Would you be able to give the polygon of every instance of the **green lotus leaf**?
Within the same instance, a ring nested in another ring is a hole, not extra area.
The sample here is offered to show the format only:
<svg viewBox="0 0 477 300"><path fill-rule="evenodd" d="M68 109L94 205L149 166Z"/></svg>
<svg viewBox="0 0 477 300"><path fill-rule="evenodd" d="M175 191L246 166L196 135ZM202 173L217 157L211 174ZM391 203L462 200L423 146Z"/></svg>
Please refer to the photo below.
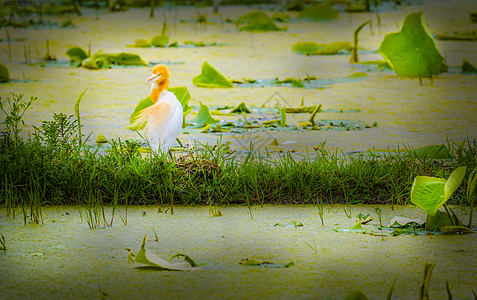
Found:
<svg viewBox="0 0 477 300"><path fill-rule="evenodd" d="M448 180L426 176L417 176L414 181L411 191L411 202L417 206L425 210L430 216L434 216L439 208L445 204L445 203L460 185L465 175L466 167L460 167L452 172Z"/></svg>
<svg viewBox="0 0 477 300"><path fill-rule="evenodd" d="M302 20L315 21L323 21L337 19L339 16L339 12L335 10L332 6L326 3L318 3L316 4L311 6L305 9L299 14L297 18Z"/></svg>
<svg viewBox="0 0 477 300"><path fill-rule="evenodd" d="M100 67L97 62L97 60L93 57L88 57L82 61L81 66L88 69L100 69Z"/></svg>
<svg viewBox="0 0 477 300"><path fill-rule="evenodd" d="M107 143L107 141L101 133L99 133L95 141L95 142L99 144L102 143Z"/></svg>
<svg viewBox="0 0 477 300"><path fill-rule="evenodd" d="M88 56L86 52L83 48L79 47L73 47L69 49L68 49L66 53L66 55L70 58L70 62L73 62L79 64L77 65L81 64L82 61L88 57Z"/></svg>
<svg viewBox="0 0 477 300"><path fill-rule="evenodd" d="M6 82L10 81L10 77L8 67L2 63L0 63L0 82Z"/></svg>
<svg viewBox="0 0 477 300"><path fill-rule="evenodd" d="M205 124L214 124L218 122L218 120L214 119L211 115L209 111L209 109L207 105L201 104L203 103L199 101L200 105L199 111L195 118L189 121L193 123L194 123L198 126L203 127L201 126L205 126Z"/></svg>
<svg viewBox="0 0 477 300"><path fill-rule="evenodd" d="M157 35L153 37L152 37L150 41L150 44L155 47L165 47L169 41L170 40L169 36L161 35Z"/></svg>
<svg viewBox="0 0 477 300"><path fill-rule="evenodd" d="M139 119L139 115L141 111L149 106L154 104L150 96L149 96L144 99L140 100L138 104L136 106L133 112L130 116L130 121L129 119L130 126L126 127L127 129L134 130L139 130L143 129L146 125L147 124L147 120L141 121Z"/></svg>
<svg viewBox="0 0 477 300"><path fill-rule="evenodd" d="M149 40L145 39L139 39L135 41L134 47L144 48L148 48L152 46Z"/></svg>
<svg viewBox="0 0 477 300"><path fill-rule="evenodd" d="M246 106L244 102L241 103L236 107L232 110L231 109L231 113L251 113L251 112Z"/></svg>
<svg viewBox="0 0 477 300"><path fill-rule="evenodd" d="M264 13L266 12L258 11L253 11L239 17L235 23L237 27L240 25L249 23L251 21L255 20L259 18L269 18L268 14Z"/></svg>
<svg viewBox="0 0 477 300"><path fill-rule="evenodd" d="M473 65L466 59L463 60L462 68L462 72L465 73L477 73L477 68Z"/></svg>
<svg viewBox="0 0 477 300"><path fill-rule="evenodd" d="M404 21L400 32L387 34L383 40L378 50L398 76L410 77L429 76L441 73L444 59L440 53L432 36L425 24L422 12L415 12L407 15Z"/></svg>
<svg viewBox="0 0 477 300"><path fill-rule="evenodd" d="M362 292L358 290L352 290L347 293L345 297L345 300L369 300L369 298Z"/></svg>
<svg viewBox="0 0 477 300"><path fill-rule="evenodd" d="M205 60L201 68L201 74L193 78L192 83L198 87L217 88L230 88L234 86L231 80L227 78L223 74Z"/></svg>
<svg viewBox="0 0 477 300"><path fill-rule="evenodd" d="M301 80L294 78L290 77L282 80L278 80L274 83L282 84L280 83L291 83L293 88L304 88L304 84L303 84L302 80Z"/></svg>
<svg viewBox="0 0 477 300"><path fill-rule="evenodd" d="M195 263L187 256L183 254L178 254L174 255L171 259L180 256L184 256L187 258L185 262L181 263L171 263L159 257L145 248L146 234L143 239L141 247L139 251L133 260L135 263L139 263L143 264L148 267L152 267L159 270L176 271L197 270L199 269ZM128 259L132 260L131 256L133 256L130 251L130 255L128 255ZM131 251L129 248L127 250Z"/></svg>
<svg viewBox="0 0 477 300"><path fill-rule="evenodd" d="M112 57L113 64L120 65L132 65L147 66L147 62L146 64L139 56L140 55L122 52L121 53L110 55L111 59Z"/></svg>
<svg viewBox="0 0 477 300"><path fill-rule="evenodd" d="M319 44L313 41L301 41L303 42L298 42L292 45L292 51L295 53L307 55L307 56L312 55L317 51L324 48L327 45L323 44Z"/></svg>
<svg viewBox="0 0 477 300"><path fill-rule="evenodd" d="M182 86L181 87L177 87L169 88L168 91L172 92L177 98L182 105L183 111L183 115L184 117L188 115L192 110L193 108L188 105L188 103L191 99L191 95L187 88L188 87Z"/></svg>
<svg viewBox="0 0 477 300"><path fill-rule="evenodd" d="M332 55L337 54L343 51L348 51L346 52L352 51L353 47L352 47L350 42L344 41L340 41L338 42L334 42L327 45L325 47L314 52L313 55Z"/></svg>

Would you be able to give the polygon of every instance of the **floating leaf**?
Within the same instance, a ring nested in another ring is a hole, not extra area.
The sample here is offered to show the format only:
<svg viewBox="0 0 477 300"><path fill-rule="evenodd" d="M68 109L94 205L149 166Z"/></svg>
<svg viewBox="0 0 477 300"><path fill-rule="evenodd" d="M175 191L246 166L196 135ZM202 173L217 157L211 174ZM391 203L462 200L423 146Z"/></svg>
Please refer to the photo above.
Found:
<svg viewBox="0 0 477 300"><path fill-rule="evenodd" d="M155 47L165 47L169 41L170 40L169 36L163 35L157 35L153 37L152 37L150 41L150 44Z"/></svg>
<svg viewBox="0 0 477 300"><path fill-rule="evenodd" d="M287 83L291 83L293 88L304 88L304 85L302 81L295 78L290 77L282 80L277 80L276 83L278 84Z"/></svg>
<svg viewBox="0 0 477 300"><path fill-rule="evenodd" d="M446 202L460 185L465 175L466 167L460 167L453 171L448 180L433 177L423 176L417 176L414 181L411 191L411 202L425 210L430 216L434 216L439 208Z"/></svg>
<svg viewBox="0 0 477 300"><path fill-rule="evenodd" d="M189 100L190 102L191 97L190 93L187 88L188 87L182 86L181 87L177 87L169 88L168 91L172 92L177 98L182 105L183 109L183 113L184 117L186 116L191 112L193 108L188 105Z"/></svg>
<svg viewBox="0 0 477 300"><path fill-rule="evenodd" d="M348 292L345 297L345 300L369 300L369 298L362 292L357 290L353 290L353 291Z"/></svg>
<svg viewBox="0 0 477 300"><path fill-rule="evenodd" d="M463 60L462 71L464 73L477 73L477 68L470 63L467 59L465 59Z"/></svg>
<svg viewBox="0 0 477 300"><path fill-rule="evenodd" d="M246 106L244 102L241 103L236 107L232 110L231 109L231 113L251 113L251 112Z"/></svg>
<svg viewBox="0 0 477 300"><path fill-rule="evenodd" d="M253 266L271 268L287 268L295 265L296 264L292 261L286 264L280 263L275 263L264 261L258 259L252 258L248 259L243 259L238 263L245 266Z"/></svg>
<svg viewBox="0 0 477 300"><path fill-rule="evenodd" d="M223 74L205 60L201 68L201 74L193 78L192 83L198 87L219 88L229 88L233 87L232 81L226 78Z"/></svg>
<svg viewBox="0 0 477 300"><path fill-rule="evenodd" d="M180 257L181 256L186 257L186 261L182 263L171 263L168 261L162 259L153 253L146 249L145 248L146 236L145 234L142 243L141 248L135 257L134 256L129 248L127 248L128 252L129 250L128 261L133 259L131 258L134 257L134 262L143 264L148 267L152 267L159 270L176 271L197 270L199 269L195 263L187 256L183 254L177 254L172 257L171 260L176 257Z"/></svg>
<svg viewBox="0 0 477 300"><path fill-rule="evenodd" d="M314 106L302 107L285 107L284 109L286 113L312 113L315 111L316 107L316 105L312 105Z"/></svg>
<svg viewBox="0 0 477 300"><path fill-rule="evenodd" d="M8 68L7 67L7 66L2 63L0 63L0 82L6 82L10 81L10 77Z"/></svg>
<svg viewBox="0 0 477 300"><path fill-rule="evenodd" d="M424 225L425 221L424 221L420 219L412 219L405 217L400 217L396 216L391 219L391 220L388 227L398 227L403 228L408 227L408 226L413 224Z"/></svg>
<svg viewBox="0 0 477 300"><path fill-rule="evenodd" d="M296 228L305 226L303 224L303 223L295 221L291 221L285 224L279 223L274 224L274 226L283 227L294 227Z"/></svg>
<svg viewBox="0 0 477 300"><path fill-rule="evenodd" d="M281 127L287 127L288 125L286 123L286 115L285 108L284 108L280 110L281 115L280 124Z"/></svg>
<svg viewBox="0 0 477 300"><path fill-rule="evenodd" d="M142 110L154 104L154 103L150 97L150 96L146 97L146 98L139 101L130 117L129 124L130 122L130 126L126 127L127 129L134 130L139 130L144 129L147 123L147 120L139 121L139 116Z"/></svg>
<svg viewBox="0 0 477 300"><path fill-rule="evenodd" d="M432 36L424 22L423 16L423 12L415 12L407 15L404 21L400 32L387 34L379 47L378 51L385 59L398 76L413 77L437 75L441 73L441 69L444 59L440 53Z"/></svg>
<svg viewBox="0 0 477 300"><path fill-rule="evenodd" d="M318 3L316 4L311 6L305 9L299 14L297 18L299 19L311 21L323 21L337 19L339 16L339 12L335 10L332 6L326 3Z"/></svg>
<svg viewBox="0 0 477 300"><path fill-rule="evenodd" d="M78 64L79 65L80 65L82 61L86 59L88 56L86 52L83 48L79 47L73 47L69 49L68 49L66 53L66 55L70 58L70 62L73 62Z"/></svg>
<svg viewBox="0 0 477 300"><path fill-rule="evenodd" d="M275 137L274 139L270 144L270 146L278 146L279 144L277 140L276 139Z"/></svg>
<svg viewBox="0 0 477 300"><path fill-rule="evenodd" d="M261 11L253 11L242 16L237 19L236 25L237 27L243 24L245 25L240 28L240 30L253 31L278 31L287 29L278 27L272 19L265 13Z"/></svg>
<svg viewBox="0 0 477 300"><path fill-rule="evenodd" d="M325 47L327 45L323 44L319 44L313 41L303 41L301 42L296 42L292 47L292 51L295 53L307 55L312 55L317 51Z"/></svg>
<svg viewBox="0 0 477 300"><path fill-rule="evenodd" d="M332 55L340 53L343 51L349 52L352 51L353 47L352 47L350 42L344 41L340 41L338 42L334 42L326 45L325 47L314 52L313 55Z"/></svg>
<svg viewBox="0 0 477 300"><path fill-rule="evenodd" d="M101 133L99 133L95 141L95 142L99 144L102 143L107 143L107 141Z"/></svg>
<svg viewBox="0 0 477 300"><path fill-rule="evenodd" d="M117 54L111 55L109 56L112 58L113 64L118 65L130 65L147 66L147 62L146 64L139 56L140 55L122 52Z"/></svg>
<svg viewBox="0 0 477 300"><path fill-rule="evenodd" d="M149 40L145 39L139 39L135 41L134 47L144 48L148 48L152 46Z"/></svg>
<svg viewBox="0 0 477 300"><path fill-rule="evenodd" d="M196 117L189 121L193 123L194 123L198 126L205 126L205 124L214 124L218 122L218 120L214 119L210 114L209 109L207 105L201 104L203 103L199 101L200 105L199 111Z"/></svg>

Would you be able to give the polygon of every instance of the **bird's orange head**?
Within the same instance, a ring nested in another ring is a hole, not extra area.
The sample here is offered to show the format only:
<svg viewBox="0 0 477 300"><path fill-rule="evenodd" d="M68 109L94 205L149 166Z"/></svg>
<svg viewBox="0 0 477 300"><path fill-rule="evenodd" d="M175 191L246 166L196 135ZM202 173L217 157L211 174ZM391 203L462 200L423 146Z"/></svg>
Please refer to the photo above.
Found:
<svg viewBox="0 0 477 300"><path fill-rule="evenodd" d="M161 93L168 88L169 84L169 79L170 75L169 71L165 65L160 64L155 66L154 66L152 70L152 74L147 80L146 78L146 82L153 81L152 87L151 88L151 92L150 96L153 102L156 103Z"/></svg>

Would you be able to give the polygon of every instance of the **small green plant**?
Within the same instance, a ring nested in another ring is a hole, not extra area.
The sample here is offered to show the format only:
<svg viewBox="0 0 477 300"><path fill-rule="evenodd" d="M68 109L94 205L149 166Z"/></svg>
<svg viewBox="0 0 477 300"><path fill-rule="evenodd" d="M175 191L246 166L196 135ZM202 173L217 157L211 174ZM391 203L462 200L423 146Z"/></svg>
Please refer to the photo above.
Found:
<svg viewBox="0 0 477 300"><path fill-rule="evenodd" d="M382 225L382 209L380 207L376 207L374 208L379 220L380 227L384 227Z"/></svg>
<svg viewBox="0 0 477 300"><path fill-rule="evenodd" d="M72 119L73 115L68 116L62 113L57 114L53 113L53 120L49 121L43 121L41 127L34 127L35 131L34 135L46 146L51 159L57 155L67 155L74 150L78 140L77 132L78 128L77 120Z"/></svg>
<svg viewBox="0 0 477 300"><path fill-rule="evenodd" d="M3 133L7 139L11 142L14 147L20 143L21 141L20 133L22 130L21 126L25 126L23 119L25 113L33 102L37 101L37 97L32 97L26 101L23 99L24 95L12 93L11 96L7 96L4 100L1 96L0 99L0 109L5 115L5 120L1 123L5 125L5 130Z"/></svg>
<svg viewBox="0 0 477 300"><path fill-rule="evenodd" d="M305 241L305 242L314 252L314 254L317 254L318 253L317 248L316 241L314 235L313 236L313 245L312 245L309 243Z"/></svg>
<svg viewBox="0 0 477 300"><path fill-rule="evenodd" d="M439 178L426 176L417 176L414 181L411 191L411 202L425 210L428 213L426 223L426 230L441 230L442 227L451 226L461 226L461 223L453 211L445 204L447 201L458 188L462 182L466 173L466 167L460 167L453 171L449 178L447 180ZM437 209L443 206L446 212L445 214Z"/></svg>

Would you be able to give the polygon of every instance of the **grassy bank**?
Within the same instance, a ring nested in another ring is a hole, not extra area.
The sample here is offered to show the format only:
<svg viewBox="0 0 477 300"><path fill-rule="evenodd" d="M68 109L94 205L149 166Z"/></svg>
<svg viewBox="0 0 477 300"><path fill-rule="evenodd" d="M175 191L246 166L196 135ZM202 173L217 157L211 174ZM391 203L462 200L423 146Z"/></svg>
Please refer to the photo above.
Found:
<svg viewBox="0 0 477 300"><path fill-rule="evenodd" d="M197 145L184 154L172 161L168 155L144 154L139 151L142 142L129 140L110 140L102 145L90 145L84 142L89 139L81 134L79 119L61 114L54 114L53 119L42 123L28 139L21 139L20 134L23 114L35 99L26 100L20 94L2 100L2 107L6 115L0 141L0 183L1 201L11 213L17 206L29 211L32 218L41 218L41 204L73 204L100 207L107 205L151 204L169 206L173 204L194 205L210 205L241 204L248 205L271 204L380 203L409 204L409 193L415 176L424 175L446 178L455 168L466 165L469 174L477 165L477 141L468 141L464 144L449 143L446 147L449 158L442 160L425 158L412 151L408 151L404 154L370 155L344 155L339 151L329 151L323 144L314 148L308 157L298 160L288 153L273 158L268 154L250 152L247 157L227 153L222 146ZM459 204L468 204L462 187L454 194L452 202Z"/></svg>

